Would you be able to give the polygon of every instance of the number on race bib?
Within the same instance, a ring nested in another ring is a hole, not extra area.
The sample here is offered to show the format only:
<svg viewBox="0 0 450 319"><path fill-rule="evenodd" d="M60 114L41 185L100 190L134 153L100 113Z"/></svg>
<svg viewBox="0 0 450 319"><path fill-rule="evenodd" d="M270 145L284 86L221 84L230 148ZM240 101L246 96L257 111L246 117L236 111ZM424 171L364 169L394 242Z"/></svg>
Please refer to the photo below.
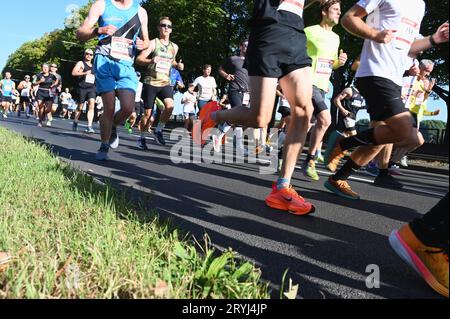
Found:
<svg viewBox="0 0 450 319"><path fill-rule="evenodd" d="M245 105L249 105L250 101L250 94L246 92L243 95L243 103L244 107Z"/></svg>
<svg viewBox="0 0 450 319"><path fill-rule="evenodd" d="M133 61L133 60L130 53L132 50L133 45L133 41L129 39L118 37L112 37L111 45L111 49L110 56L116 59L127 61Z"/></svg>
<svg viewBox="0 0 450 319"><path fill-rule="evenodd" d="M91 74L87 75L86 76L85 82L90 84L94 84L95 82L95 75Z"/></svg>
<svg viewBox="0 0 450 319"><path fill-rule="evenodd" d="M160 58L159 62L156 65L156 71L159 73L169 74L172 66L172 60L170 59L164 58Z"/></svg>
<svg viewBox="0 0 450 319"><path fill-rule="evenodd" d="M416 37L419 32L419 23L403 16L401 19L400 25L395 38L395 47L400 50L409 50Z"/></svg>
<svg viewBox="0 0 450 319"><path fill-rule="evenodd" d="M327 77L331 76L334 60L327 59L323 58L318 58L318 60L316 66L316 74Z"/></svg>

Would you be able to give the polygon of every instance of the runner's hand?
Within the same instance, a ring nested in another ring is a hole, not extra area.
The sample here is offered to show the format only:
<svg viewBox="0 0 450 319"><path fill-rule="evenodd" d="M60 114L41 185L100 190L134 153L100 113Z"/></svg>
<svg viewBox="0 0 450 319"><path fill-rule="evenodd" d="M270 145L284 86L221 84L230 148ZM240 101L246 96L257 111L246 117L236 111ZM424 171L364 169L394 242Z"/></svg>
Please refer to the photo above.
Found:
<svg viewBox="0 0 450 319"><path fill-rule="evenodd" d="M434 41L438 44L449 42L449 22L447 21L439 27L434 35L432 35Z"/></svg>
<svg viewBox="0 0 450 319"><path fill-rule="evenodd" d="M379 43L382 44L389 44L394 38L394 37L396 30L384 30L379 32L378 32L374 38L373 39L374 41Z"/></svg>
<svg viewBox="0 0 450 319"><path fill-rule="evenodd" d="M98 29L98 33L102 35L106 35L110 36L114 35L117 30L117 28L116 27L112 25L107 25L109 26L101 27Z"/></svg>
<svg viewBox="0 0 450 319"><path fill-rule="evenodd" d="M235 76L232 74L228 74L226 78L228 81L234 81L235 80Z"/></svg>
<svg viewBox="0 0 450 319"><path fill-rule="evenodd" d="M440 109L438 109L432 113L434 114L432 115L436 116L440 114Z"/></svg>
<svg viewBox="0 0 450 319"><path fill-rule="evenodd" d="M341 67L345 65L347 61L348 57L346 53L341 49L339 55L339 66Z"/></svg>

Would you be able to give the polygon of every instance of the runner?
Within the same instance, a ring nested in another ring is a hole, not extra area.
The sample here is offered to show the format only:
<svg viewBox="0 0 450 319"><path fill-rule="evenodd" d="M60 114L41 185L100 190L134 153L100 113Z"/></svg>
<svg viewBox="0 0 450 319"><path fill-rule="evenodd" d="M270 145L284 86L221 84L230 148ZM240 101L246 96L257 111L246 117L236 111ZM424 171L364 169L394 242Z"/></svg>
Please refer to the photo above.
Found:
<svg viewBox="0 0 450 319"><path fill-rule="evenodd" d="M244 67L245 56L247 52L248 44L248 40L243 40L240 45L239 56L233 56L229 58L220 66L219 71L220 76L229 82L228 94L227 94L232 108L239 107L248 107L250 103L249 84L250 86L248 71ZM215 152L221 152L222 144L222 139L231 128L226 122L218 126L218 128L221 133L218 135L213 135L213 144ZM238 155L246 155L245 152L243 140L243 127L236 127L235 132L237 144L236 147L236 151Z"/></svg>
<svg viewBox="0 0 450 319"><path fill-rule="evenodd" d="M399 230L394 230L391 234L389 238L390 245L399 256L427 282L430 287L443 296L449 298L449 212L449 193L440 202L421 218L416 219L405 225Z"/></svg>
<svg viewBox="0 0 450 319"><path fill-rule="evenodd" d="M20 93L20 103L18 111L18 116L20 117L21 115L21 111L24 110L26 114L26 117L29 118L31 103L31 99L30 99L32 87L31 77L27 74L24 78L24 80L19 83L18 88L21 92Z"/></svg>
<svg viewBox="0 0 450 319"><path fill-rule="evenodd" d="M52 107L54 99L52 92L54 92L54 87L57 85L58 81L55 75L50 72L50 68L48 64L44 63L42 66L42 72L38 74L35 79L34 85L38 85L38 89L36 94L36 98L38 111L38 115L39 119L38 126L42 128L42 124L45 119L46 115L52 112ZM49 126L51 125L51 120Z"/></svg>
<svg viewBox="0 0 450 319"><path fill-rule="evenodd" d="M429 97L436 83L436 79L430 79L429 77L434 68L434 61L423 59L419 65L419 74L414 79L411 89L405 99L408 107L414 120L414 126L415 130L413 136L409 140L396 144L394 154L392 158L392 163L398 163L403 167L408 167L408 159L407 154L412 152L422 146L425 142L424 138L420 130L420 124L424 116L436 116L440 114L440 110L438 109L434 111L429 111L427 105Z"/></svg>
<svg viewBox="0 0 450 319"><path fill-rule="evenodd" d="M88 109L87 114L88 126L84 133L90 134L94 134L93 123L95 112L96 87L95 84L96 78L92 71L93 67L92 62L95 53L90 49L84 51L84 60L77 63L72 71L72 76L76 77L78 82L77 86L78 104L72 129L76 132L78 128L79 118L86 102Z"/></svg>
<svg viewBox="0 0 450 319"><path fill-rule="evenodd" d="M70 102L71 98L72 100L72 94L71 96L69 88L66 88L64 92L60 95L61 100L62 110L60 114L60 119L61 117L64 121L65 119L65 118L68 113ZM69 113L68 119L72 118L71 117Z"/></svg>
<svg viewBox="0 0 450 319"><path fill-rule="evenodd" d="M132 129L134 126L138 118L140 119L143 113L144 113L143 106L142 94L143 90L143 84L141 81L141 74L140 72L136 72L136 74L138 78L138 84L136 92L135 101L135 108L133 112L127 120L125 124L125 127L130 135L133 131Z"/></svg>
<svg viewBox="0 0 450 319"><path fill-rule="evenodd" d="M250 23L251 31L245 64L250 76L250 82L251 104L250 108L242 107L237 107L230 110L214 112L215 108L206 108L200 114L206 121L206 127L213 121L219 123L227 123L249 127L263 128L268 125L272 117L278 81L291 106L291 120L285 142L283 157L283 164L277 181L273 186L271 194L266 198L266 204L273 208L291 212L297 215L303 215L311 213L315 210L313 205L302 198L291 186L291 178L306 137L309 123L313 112L312 97L312 86L311 59L307 56L306 43L306 37L304 33L303 8L317 1L305 1L301 0L291 1L254 0L253 16Z"/></svg>
<svg viewBox="0 0 450 319"><path fill-rule="evenodd" d="M2 96L2 100L1 105L3 109L3 118L7 118L11 108L13 102L13 98L15 90L15 83L11 80L12 76L10 72L6 72L5 74L5 78L4 79L0 81L0 92Z"/></svg>
<svg viewBox="0 0 450 319"><path fill-rule="evenodd" d="M198 107L200 111L204 105L208 104L208 103L217 99L217 84L215 78L211 76L212 66L208 64L203 66L203 75L195 79L194 84L198 89Z"/></svg>
<svg viewBox="0 0 450 319"><path fill-rule="evenodd" d="M170 81L170 86L173 88L174 92L177 92L184 89L185 87L183 79L181 76L181 75L177 68L173 67L171 68ZM183 63L182 60L183 59L180 59L180 63Z"/></svg>
<svg viewBox="0 0 450 319"><path fill-rule="evenodd" d="M190 83L188 89L183 95L181 102L183 105L183 112L185 123L184 128L189 131L191 132L192 131L193 121L194 121L196 117L196 113L197 95L195 91L195 85L192 83Z"/></svg>
<svg viewBox="0 0 450 319"><path fill-rule="evenodd" d="M325 157L326 165L336 165L344 157L345 151L361 146L352 153L351 157L337 173L329 178L325 185L329 190L340 196L351 199L360 199L359 195L353 191L347 181L351 174L367 164L380 152L384 144L397 143L409 138L413 128L410 114L403 104L401 97L402 76L406 67L403 62L407 55L415 55L440 43L448 42L449 32L448 22L441 25L434 35L418 39L420 26L425 13L425 3L421 0L398 1L394 0L360 0L344 17L342 23L349 32L365 39L361 60L361 65L357 72L356 79L356 85L366 101L371 120L378 122L378 126L359 133L355 136L347 138L337 136L330 140ZM367 16L367 25L362 19Z"/></svg>
<svg viewBox="0 0 450 319"><path fill-rule="evenodd" d="M51 110L47 115L47 126L50 127L52 126L53 115L57 110L59 106L59 96L62 91L62 76L57 73L58 67L54 62L50 66L50 73L51 73L56 77L57 81L56 85L52 88L52 92L51 93L53 97L53 102Z"/></svg>
<svg viewBox="0 0 450 319"><path fill-rule="evenodd" d="M362 96L356 87L352 86L343 90L334 100L335 105L337 106L340 112L338 119L337 130L343 132L344 136L348 137L357 135L356 124L357 115L359 111L365 109L365 102Z"/></svg>
<svg viewBox="0 0 450 319"><path fill-rule="evenodd" d="M164 109L161 114L158 125L154 132L156 142L161 145L166 145L163 135L163 130L167 122L169 121L174 109L173 89L170 85L170 71L172 67L176 67L180 70L184 70L184 63L176 63L176 56L179 50L178 46L170 40L173 28L171 20L167 17L162 17L159 21L158 29L159 33L159 37L150 41L150 46L138 56L137 63L147 67L144 77L144 105L145 111L141 119L140 124L141 137L138 142L138 148L142 150L147 150L145 135L149 131L150 125L150 121L156 98L159 98L164 104Z"/></svg>
<svg viewBox="0 0 450 319"><path fill-rule="evenodd" d="M144 50L148 48L149 43L147 23L148 19L147 13L136 0L97 0L91 7L87 18L77 33L77 38L82 41L87 41L98 36L99 42L96 52L93 71L96 77L96 83L97 93L101 94L104 105L104 112L100 120L101 136L101 146L96 156L97 160L104 161L108 159L109 148L117 148L119 144L119 138L116 127L125 121L133 111L136 89L138 83L133 63L137 50ZM115 102L116 94L120 101L121 109L115 114ZM138 38L140 33L143 39ZM99 27L95 27L98 21Z"/></svg>
<svg viewBox="0 0 450 319"><path fill-rule="evenodd" d="M333 70L337 69L345 65L347 61L347 54L341 49L338 56L340 42L340 38L336 33L332 31L335 26L339 24L339 20L341 15L341 0L329 0L320 5L320 12L321 20L320 24L305 28L305 32L307 39L307 46L308 54L312 59L313 81L313 98L314 112L313 114L316 119L316 123L311 132L308 154L302 166L302 171L305 177L309 177L312 181L318 181L320 178L316 170L315 164L317 159L316 152L320 149L323 138L331 123L331 113L325 101L325 97L329 90L329 83Z"/></svg>

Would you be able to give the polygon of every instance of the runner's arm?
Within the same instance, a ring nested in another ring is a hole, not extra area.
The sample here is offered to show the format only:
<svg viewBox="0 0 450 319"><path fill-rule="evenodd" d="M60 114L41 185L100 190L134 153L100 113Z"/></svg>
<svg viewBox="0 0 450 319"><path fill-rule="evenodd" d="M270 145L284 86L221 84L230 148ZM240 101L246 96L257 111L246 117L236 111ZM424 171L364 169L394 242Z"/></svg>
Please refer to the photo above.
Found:
<svg viewBox="0 0 450 319"><path fill-rule="evenodd" d="M102 28L95 28L95 24L96 25L100 17L103 13L105 9L105 0L96 0L92 5L89 11L88 16L76 33L76 38L81 41L87 41L98 36L100 34L107 34L111 35L116 31L112 32L114 28L113 26L109 26Z"/></svg>
<svg viewBox="0 0 450 319"><path fill-rule="evenodd" d="M433 47L433 46L448 42L449 42L449 25L448 20L438 28L436 32L432 35L421 39L416 39L413 43L409 52L410 55L419 55L423 51L425 51Z"/></svg>
<svg viewBox="0 0 450 319"><path fill-rule="evenodd" d="M149 57L154 51L156 47L156 45L155 40L151 40L148 48L140 53L136 59L136 62L138 65L147 66L155 63L154 59L149 59Z"/></svg>
<svg viewBox="0 0 450 319"><path fill-rule="evenodd" d="M80 60L75 66L72 71L72 76L77 77L85 76L86 75L91 74L91 71L83 72L84 68L83 64Z"/></svg>
<svg viewBox="0 0 450 319"><path fill-rule="evenodd" d="M367 25L363 19L368 15L365 9L358 5L354 5L344 16L342 19L342 26L351 34L358 37L375 41L379 43L387 43L391 42L393 38L394 30L377 30Z"/></svg>
<svg viewBox="0 0 450 319"><path fill-rule="evenodd" d="M138 13L141 23L141 28L142 36L143 38L141 39L143 43L140 44L138 48L141 51L143 51L150 47L150 40L148 30L148 16L147 12L144 8L140 7Z"/></svg>
<svg viewBox="0 0 450 319"><path fill-rule="evenodd" d="M344 115L348 115L349 111L344 108L341 102L346 99L350 99L352 95L352 90L349 88L347 88L339 94L334 100L335 105L339 108L340 112Z"/></svg>

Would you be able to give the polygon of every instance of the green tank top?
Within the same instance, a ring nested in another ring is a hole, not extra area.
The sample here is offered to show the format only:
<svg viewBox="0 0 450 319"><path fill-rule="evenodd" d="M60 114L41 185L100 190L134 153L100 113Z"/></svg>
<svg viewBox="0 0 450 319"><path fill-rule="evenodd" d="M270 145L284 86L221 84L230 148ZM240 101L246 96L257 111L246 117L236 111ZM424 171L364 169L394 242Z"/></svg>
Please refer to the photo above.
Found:
<svg viewBox="0 0 450 319"><path fill-rule="evenodd" d="M144 83L157 87L162 87L170 85L170 74L171 68L175 58L175 47L171 40L167 46L162 43L159 39L155 39L156 45L155 49L151 55L151 58L159 57L160 61L157 63L149 65L146 72L144 79Z"/></svg>

